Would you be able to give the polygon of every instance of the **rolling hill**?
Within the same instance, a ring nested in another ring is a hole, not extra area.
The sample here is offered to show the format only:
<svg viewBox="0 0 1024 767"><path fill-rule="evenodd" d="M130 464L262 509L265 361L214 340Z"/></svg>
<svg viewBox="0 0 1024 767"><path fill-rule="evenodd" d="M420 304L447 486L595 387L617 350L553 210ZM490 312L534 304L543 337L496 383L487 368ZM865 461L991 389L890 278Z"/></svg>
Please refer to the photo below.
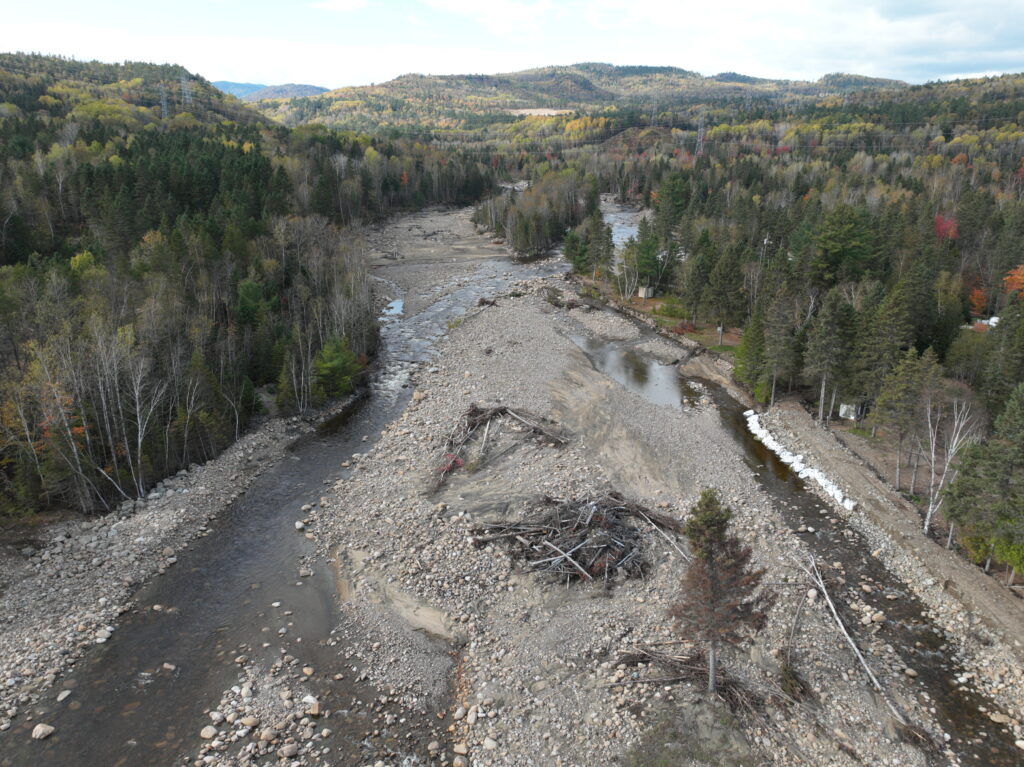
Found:
<svg viewBox="0 0 1024 767"><path fill-rule="evenodd" d="M905 82L834 73L813 82L763 79L728 72L708 77L693 71L667 66L622 66L593 62L565 66L552 66L502 74L426 75L408 74L378 85L341 88L310 97L267 97L256 107L267 117L291 125L316 121L348 129L366 130L381 126L410 126L463 127L489 123L514 110L535 109L584 111L590 113L610 109L639 108L643 110L673 108L710 100L804 100L871 89L899 90L908 87Z"/></svg>
<svg viewBox="0 0 1024 767"><path fill-rule="evenodd" d="M122 123L132 129L164 119L215 123L225 120L233 122L264 122L264 118L235 99L227 96L206 80L180 66L132 62L115 64L25 53L0 53L0 109L4 117L33 115L49 119L58 118L95 119L110 123Z"/></svg>
<svg viewBox="0 0 1024 767"><path fill-rule="evenodd" d="M244 101L253 102L265 99L292 98L314 96L328 91L329 89L319 86L293 83L276 85L267 85L251 83L239 83L228 81L214 81L212 84L219 89Z"/></svg>

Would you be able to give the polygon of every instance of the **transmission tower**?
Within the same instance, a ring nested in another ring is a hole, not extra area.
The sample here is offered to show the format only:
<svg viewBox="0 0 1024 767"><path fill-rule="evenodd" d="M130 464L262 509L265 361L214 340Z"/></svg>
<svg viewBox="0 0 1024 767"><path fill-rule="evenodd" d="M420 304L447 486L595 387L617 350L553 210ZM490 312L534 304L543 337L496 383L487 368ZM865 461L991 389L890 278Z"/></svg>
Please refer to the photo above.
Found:
<svg viewBox="0 0 1024 767"><path fill-rule="evenodd" d="M183 74L180 79L181 97L183 105L187 106L192 104L192 96L191 83L188 78L187 75Z"/></svg>

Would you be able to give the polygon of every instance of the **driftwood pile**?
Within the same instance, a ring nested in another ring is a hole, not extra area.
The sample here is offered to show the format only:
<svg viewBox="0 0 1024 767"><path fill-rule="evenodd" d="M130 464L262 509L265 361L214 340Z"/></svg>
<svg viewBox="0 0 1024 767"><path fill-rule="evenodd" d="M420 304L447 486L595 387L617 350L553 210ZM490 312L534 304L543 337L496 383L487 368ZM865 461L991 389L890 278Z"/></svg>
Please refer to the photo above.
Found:
<svg viewBox="0 0 1024 767"><path fill-rule="evenodd" d="M503 418L513 421L520 432L525 428L527 435L535 436L543 443L554 446L562 446L567 442L567 438L552 421L524 410L515 410L506 406L483 407L473 403L456 423L446 440L434 487L435 493L444 483L450 474L466 464L470 447L475 443L477 447L475 462L479 465L489 457L487 451L492 432L492 423ZM506 452L518 443L513 443L501 452Z"/></svg>
<svg viewBox="0 0 1024 767"><path fill-rule="evenodd" d="M686 556L670 534L682 534L682 524L679 520L627 500L619 494L613 493L569 499L558 499L544 496L531 516L522 520L474 529L473 533L478 546L499 540L508 543L517 557L524 561L528 570L556 576L560 579L591 581L600 579L606 582L618 572L625 576L642 576L646 567L639 524L651 525L668 539L681 555Z"/></svg>

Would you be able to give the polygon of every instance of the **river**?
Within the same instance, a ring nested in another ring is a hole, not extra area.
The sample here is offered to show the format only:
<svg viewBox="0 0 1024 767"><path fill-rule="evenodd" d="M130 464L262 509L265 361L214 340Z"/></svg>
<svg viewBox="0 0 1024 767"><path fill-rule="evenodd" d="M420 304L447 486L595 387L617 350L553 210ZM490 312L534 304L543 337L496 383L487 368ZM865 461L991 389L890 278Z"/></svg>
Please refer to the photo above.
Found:
<svg viewBox="0 0 1024 767"><path fill-rule="evenodd" d="M470 279L451 284L441 298L414 316L406 316L401 296L386 308L382 317L382 347L367 395L350 415L315 434L295 441L284 460L269 469L178 558L178 565L146 585L108 643L95 646L60 685L73 691L69 705L45 705L34 718L57 726L56 732L44 742L28 738L34 722L21 717L5 736L0 766L73 765L80 767L167 766L188 763L199 748L198 732L226 689L238 681L236 656L244 654L269 666L285 652L318 669L312 684L325 706L339 713L331 718L329 743L338 764L356 763L369 756L363 737L368 709L345 705L352 699L369 701L380 693L365 683L327 680L352 668L331 637L343 619L331 570L321 563L312 575L299 576L299 561L314 554L315 545L294 530L303 504L316 504L334 482L348 473L341 463L373 446L383 427L399 416L411 397L410 378L417 365L431 364L439 338L481 298L506 290L516 280L564 271L564 262L552 261L524 265L501 259L479 261ZM697 381L714 398L722 418L759 481L792 528L822 561L841 562L847 572L873 581L876 593L857 596L885 610L882 636L906 665L919 670L919 691L926 693L950 739L949 747L971 764L1019 765L1019 749L983 713L984 700L954 683L962 671L951 659L946 637L924 618L925 608L871 553L865 540L831 515L822 501L748 433L740 404L712 382ZM577 339L596 370L656 403L685 409L699 394L674 366L662 364L620 343ZM639 212L617 206L608 213L617 243L634 234ZM861 630L854 616L846 616L856 632ZM811 525L814 533L796 532Z"/></svg>
<svg viewBox="0 0 1024 767"><path fill-rule="evenodd" d="M405 316L401 297L386 306L381 318L381 348L368 393L348 416L311 435L296 440L283 460L262 474L186 551L179 552L177 565L139 590L135 609L123 616L109 642L95 646L60 685L73 691L67 702L33 706L34 720L21 716L3 737L0 767L70 766L81 767L163 767L182 763L199 749L198 731L211 720L204 713L216 708L224 691L238 682L237 656L258 657L267 668L286 652L318 670L311 685L324 706L336 712L329 721L333 733L327 741L340 765L366 758L367 707L351 708L349 700L371 701L380 694L368 684L333 680L335 673L351 672L351 664L329 638L341 621L335 580L326 564L314 569L313 576L299 577L299 561L315 553L315 545L294 529L304 504L316 504L335 481L349 474L340 464L374 446L382 428L400 415L411 397L410 378L417 365L426 364L436 355L436 343L479 299L508 289L513 280L565 270L560 262L518 264L504 258L478 262L469 279L451 283L442 297L414 316ZM28 736L38 720L56 726L55 733L42 742Z"/></svg>
<svg viewBox="0 0 1024 767"><path fill-rule="evenodd" d="M633 348L654 336L654 332L638 323L640 338L625 342L611 342L589 337L574 338L595 369L655 404L682 409L691 407L704 391L710 394L723 421L760 485L793 531L820 562L839 563L846 579L835 583L840 604L862 600L885 615L877 636L900 657L902 665L917 671L916 690L924 695L950 740L946 745L966 763L998 767L1021 765L1021 753L1007 729L995 726L986 712L995 710L989 701L956 682L965 670L953 658L951 638L925 618L927 608L904 584L884 567L862 535L845 524L792 470L750 433L743 414L746 408L715 382L682 376L675 365L661 363ZM860 615L841 607L845 623L864 646L868 629L860 623ZM857 584L866 581L872 583L872 594L864 594Z"/></svg>

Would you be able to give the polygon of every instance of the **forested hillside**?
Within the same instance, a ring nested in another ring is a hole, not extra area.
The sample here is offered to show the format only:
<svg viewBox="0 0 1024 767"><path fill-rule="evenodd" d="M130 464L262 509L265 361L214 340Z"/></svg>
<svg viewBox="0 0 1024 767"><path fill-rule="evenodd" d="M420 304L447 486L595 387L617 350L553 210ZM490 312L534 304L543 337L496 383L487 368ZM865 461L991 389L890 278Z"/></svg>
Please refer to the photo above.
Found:
<svg viewBox="0 0 1024 767"><path fill-rule="evenodd" d="M825 421L847 404L865 428L892 436L905 458L925 456L929 478L923 503L931 520L956 476L956 456L990 428L1000 440L1017 420L1001 414L1024 378L1024 76L914 85L834 73L813 84L770 81L729 73L707 78L676 68L585 64L494 76L404 77L381 86L261 104L265 114L287 121L366 127L375 137L320 125L278 126L179 67L87 63L34 56L0 56L0 290L2 382L2 500L6 514L63 502L94 509L143 492L157 478L213 454L233 439L260 407L257 389L267 386L282 406L302 410L342 391L375 341L367 284L356 240L342 228L429 203L471 203L503 181L529 180L526 192L504 191L480 205L474 220L525 253L541 253L563 241L576 269L629 295L642 283L657 288L663 321L685 327L737 328L736 374L762 401L798 392ZM650 210L638 236L616 257L597 205L602 191ZM1024 551L1017 524L964 514L965 500L950 510L984 550ZM1000 320L966 330L969 323L996 315Z"/></svg>
<svg viewBox="0 0 1024 767"><path fill-rule="evenodd" d="M179 67L88 63L36 56L0 56L0 514L11 515L63 504L94 511L140 495L161 478L193 462L207 460L235 438L261 406L256 390L266 384L285 409L303 410L346 390L362 359L374 349L375 332L366 273L356 236L343 228L427 203L469 203L492 186L492 171L471 156L321 129L269 127L263 118Z"/></svg>
<svg viewBox="0 0 1024 767"><path fill-rule="evenodd" d="M263 114L288 125L314 121L347 129L371 130L383 127L405 130L471 131L510 121L510 114L520 110L567 110L629 121L633 110L668 122L675 110L717 99L753 101L802 101L830 94L847 94L869 88L899 89L907 86L903 82L838 74L828 75L816 82L761 79L730 73L708 77L676 67L619 66L597 63L586 63L569 66L548 67L499 75L405 75L388 82L371 86L340 88L315 97L265 100L257 107Z"/></svg>
<svg viewBox="0 0 1024 767"><path fill-rule="evenodd" d="M1018 440L1018 412L1002 416L1024 376L1024 76L1003 77L882 91L866 91L799 104L750 105L729 100L706 102L701 125L633 127L598 145L547 154L532 165L535 182L523 195L508 194L479 208L477 220L506 235L523 251L545 249L572 227L565 249L579 272L608 278L627 296L646 283L662 294L660 313L682 330L706 324L740 328L743 339L736 351L736 375L764 402L791 391L804 394L824 421L849 404L864 427L887 434L909 467L911 451L926 468L922 505L930 522L957 475L956 455L995 423L996 440ZM968 530L966 540L982 558L995 550L1008 561L1024 567L1021 509L1006 501L1008 491L1001 493L997 512L974 495L953 505L952 514ZM578 190L590 183L649 208L649 219L615 262L599 221L582 220L590 212ZM983 484L1012 488L1024 468L1015 447L1014 460L966 464L1008 474L1000 479L989 475ZM896 484L906 488L911 470L897 471ZM969 323L995 316L999 320L967 329Z"/></svg>

